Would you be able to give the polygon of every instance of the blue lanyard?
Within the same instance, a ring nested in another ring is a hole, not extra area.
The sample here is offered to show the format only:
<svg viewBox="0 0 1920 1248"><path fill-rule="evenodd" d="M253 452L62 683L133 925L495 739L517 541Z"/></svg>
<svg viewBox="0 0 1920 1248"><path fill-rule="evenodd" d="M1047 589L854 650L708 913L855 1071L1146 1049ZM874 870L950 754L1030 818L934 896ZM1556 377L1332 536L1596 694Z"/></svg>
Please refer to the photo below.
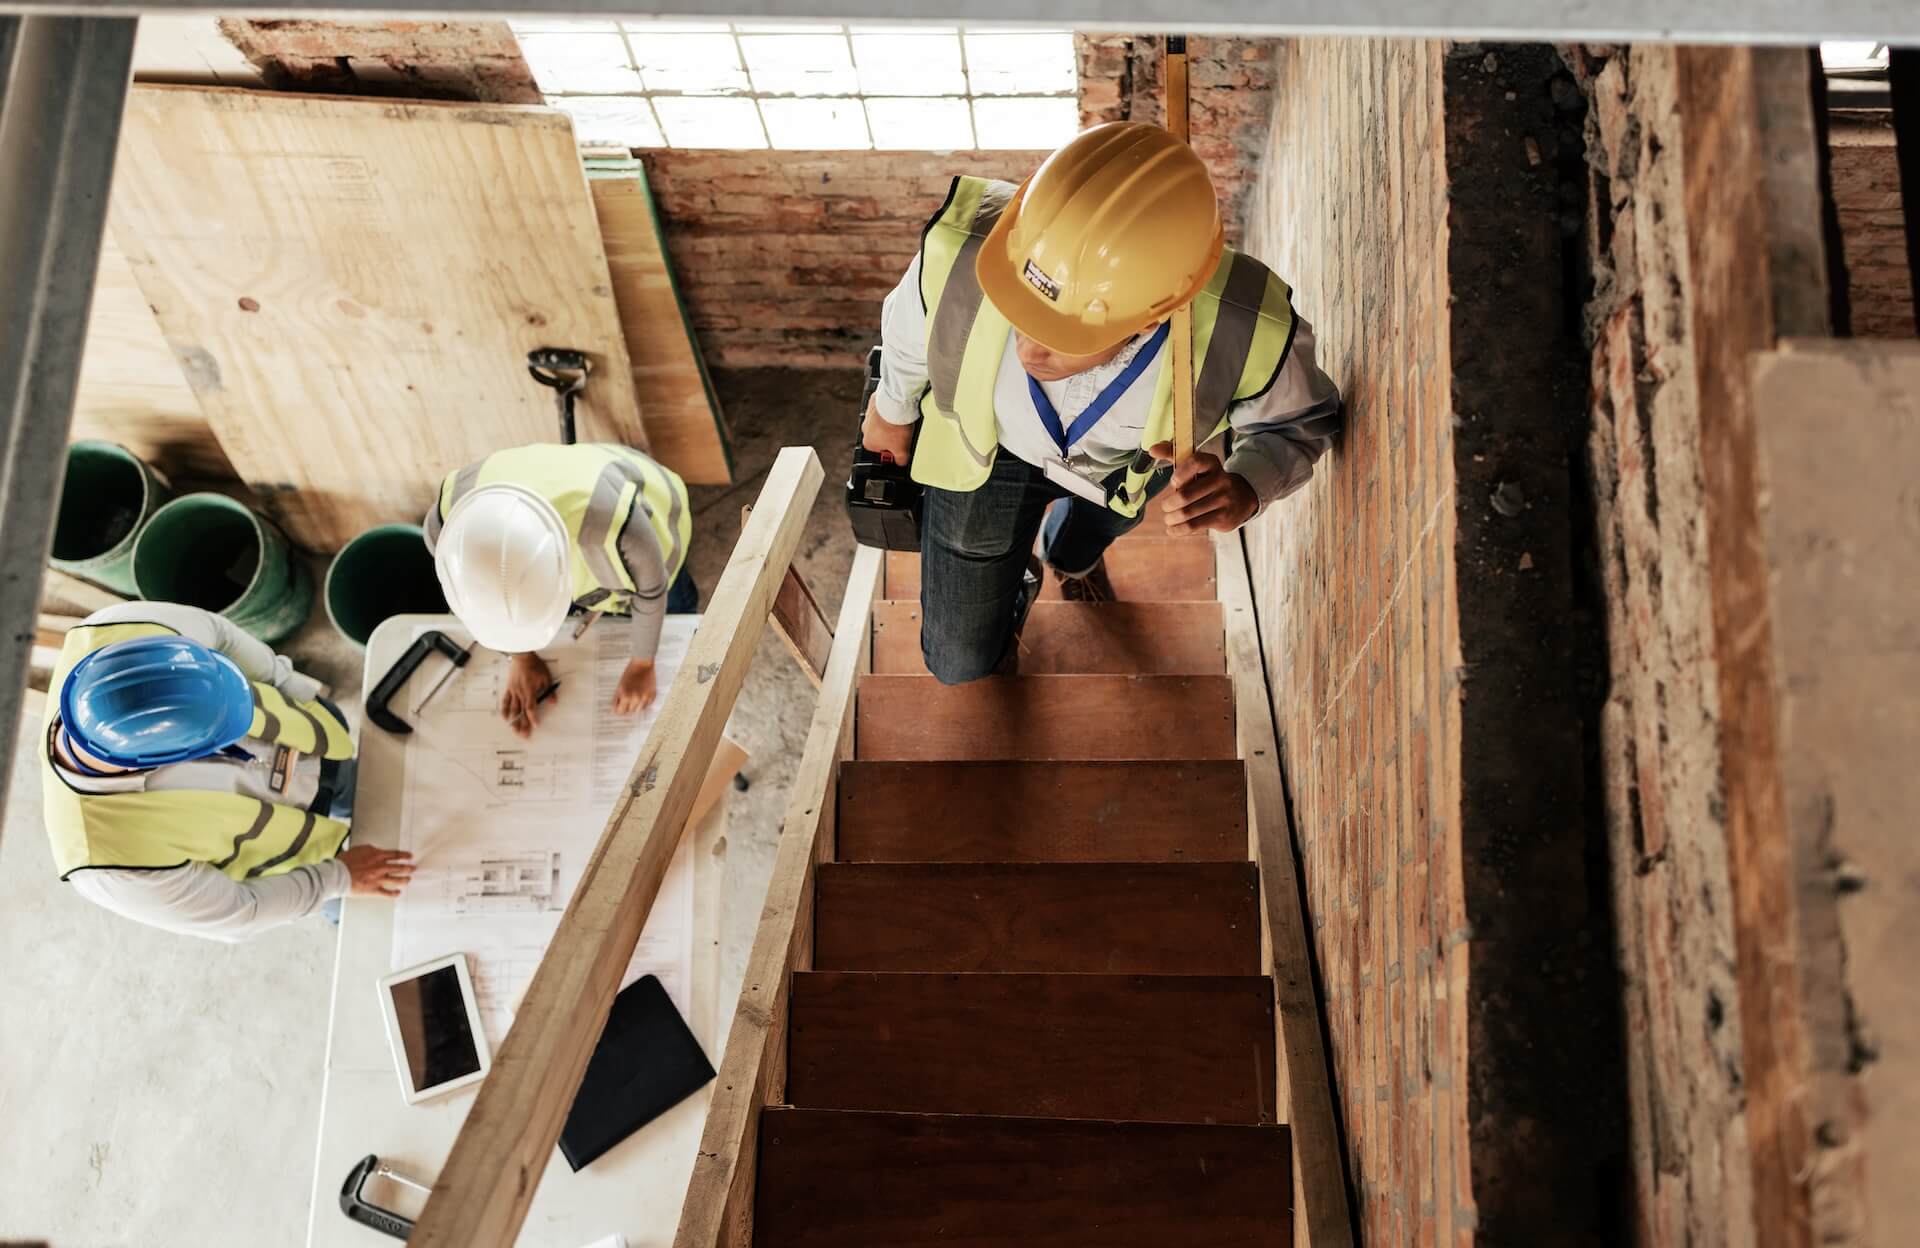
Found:
<svg viewBox="0 0 1920 1248"><path fill-rule="evenodd" d="M1082 438L1107 412L1141 375L1156 356L1169 333L1170 323L1163 323L1145 346L1139 351L1121 374L1111 382L1075 420L1070 428L1063 429L1059 415L1039 383L1029 375L1028 382L1031 398L1037 414L1064 457L1070 454L1070 447Z"/></svg>

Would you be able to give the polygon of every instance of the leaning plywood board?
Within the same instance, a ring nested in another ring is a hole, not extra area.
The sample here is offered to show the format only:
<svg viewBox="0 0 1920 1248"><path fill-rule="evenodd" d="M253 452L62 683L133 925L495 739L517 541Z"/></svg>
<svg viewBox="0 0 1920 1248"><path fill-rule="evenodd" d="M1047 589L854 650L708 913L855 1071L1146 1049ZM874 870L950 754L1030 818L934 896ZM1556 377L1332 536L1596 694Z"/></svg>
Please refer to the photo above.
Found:
<svg viewBox="0 0 1920 1248"><path fill-rule="evenodd" d="M159 327L125 257L109 230L103 241L73 420L73 436L117 442L173 477L231 479L235 473Z"/></svg>
<svg viewBox="0 0 1920 1248"><path fill-rule="evenodd" d="M579 409L580 438L645 445L605 254L568 117L557 110L519 106L361 100L203 88L147 86L130 92L113 208L115 236L234 467L298 543L333 550L371 524L420 518L443 475L495 450L559 436L553 392L528 378L525 354L544 345L586 351L595 367Z"/></svg>
<svg viewBox="0 0 1920 1248"><path fill-rule="evenodd" d="M725 484L731 482L731 453L724 418L678 290L643 164L630 158L589 159L586 166L606 251L651 454L693 484Z"/></svg>

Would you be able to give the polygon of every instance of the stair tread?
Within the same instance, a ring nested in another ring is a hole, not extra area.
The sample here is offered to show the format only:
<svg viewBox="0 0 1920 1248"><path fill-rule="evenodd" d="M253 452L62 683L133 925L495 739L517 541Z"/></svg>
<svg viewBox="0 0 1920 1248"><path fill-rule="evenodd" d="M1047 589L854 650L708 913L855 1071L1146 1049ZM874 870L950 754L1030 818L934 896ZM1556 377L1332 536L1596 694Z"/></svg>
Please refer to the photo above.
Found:
<svg viewBox="0 0 1920 1248"><path fill-rule="evenodd" d="M1218 602L1114 602L1110 603L1040 602L1035 605L1023 631L1020 667L1023 674L1093 673L1224 674L1224 633ZM920 643L920 604L916 601L880 601L874 609L873 672L884 674L926 674Z"/></svg>
<svg viewBox="0 0 1920 1248"><path fill-rule="evenodd" d="M761 1117L758 1184L754 1221L759 1242L790 1248L839 1248L861 1244L906 1248L999 1248L1016 1241L1027 1248L1149 1248L1204 1244L1214 1248L1288 1248L1292 1244L1290 1135L1284 1126L1158 1124L832 1111L772 1107Z"/></svg>
<svg viewBox="0 0 1920 1248"><path fill-rule="evenodd" d="M1264 977L1061 974L925 974L812 971L793 974L789 1002L788 1101L803 1107L1174 1122L1266 1123L1274 1121L1275 1061L1271 982Z"/></svg>
<svg viewBox="0 0 1920 1248"><path fill-rule="evenodd" d="M856 757L863 759L1010 759L1059 760L1232 759L1236 754L1232 683L1228 676L1087 674L992 677L957 686L944 686L931 676L873 675L862 678L856 697Z"/></svg>
<svg viewBox="0 0 1920 1248"><path fill-rule="evenodd" d="M1049 762L856 761L842 763L838 777L836 848L841 861L1066 862L1239 862L1248 859L1245 772L1241 761Z"/></svg>
<svg viewBox="0 0 1920 1248"><path fill-rule="evenodd" d="M1127 601L1214 601L1217 595L1213 546L1208 538L1147 536L1117 542L1104 554L1107 572L1118 598ZM920 593L920 555L913 551L889 551L886 560L884 597L897 600L917 600ZM1049 572L1043 576L1042 599L1059 600L1061 596L1057 578Z"/></svg>
<svg viewBox="0 0 1920 1248"><path fill-rule="evenodd" d="M1214 975L1253 975L1259 972L1258 873L1252 863L826 864L819 866L816 882L813 970L827 971L1040 972Z"/></svg>

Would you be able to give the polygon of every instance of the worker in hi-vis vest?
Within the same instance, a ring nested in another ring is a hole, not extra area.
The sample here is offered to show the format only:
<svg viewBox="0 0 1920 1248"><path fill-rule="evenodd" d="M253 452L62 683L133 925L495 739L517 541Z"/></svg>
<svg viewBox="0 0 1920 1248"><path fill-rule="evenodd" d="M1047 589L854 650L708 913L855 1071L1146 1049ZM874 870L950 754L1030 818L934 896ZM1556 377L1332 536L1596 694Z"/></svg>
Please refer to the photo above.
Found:
<svg viewBox="0 0 1920 1248"><path fill-rule="evenodd" d="M348 727L317 681L294 670L290 661L216 614L181 604L130 602L97 612L68 632L53 675L42 753L44 811L56 868L82 897L126 917L166 930L234 942L322 909L337 920L337 900L345 894L395 896L412 873L410 855L364 846L342 849L351 815L355 749Z"/></svg>
<svg viewBox="0 0 1920 1248"><path fill-rule="evenodd" d="M1292 310L1290 287L1258 261L1224 247L1221 217L1208 171L1190 147L1160 127L1122 122L1089 129L1058 150L1022 185L959 176L925 231L919 254L884 303L881 381L863 421L863 445L905 463L927 489L922 521L922 646L929 671L950 684L1013 669L1018 629L1038 589L1040 569L1029 557L1038 532L1047 562L1069 600L1103 601L1114 595L1102 563L1107 545L1139 522L1145 500L1164 489L1168 532L1231 531L1304 484L1340 426L1340 393L1315 362L1312 328ZM1173 471L1169 315L1188 302L1192 310L1195 456Z"/></svg>
<svg viewBox="0 0 1920 1248"><path fill-rule="evenodd" d="M686 566L692 524L687 489L680 477L637 450L610 444L536 444L495 453L447 477L423 527L449 607L480 645L513 656L499 711L520 736L530 735L554 681L538 652L559 634L570 612L583 613L581 628L598 612L631 615L632 654L619 682L612 707L620 714L637 712L654 702L657 690L654 663L665 614L698 611L699 595Z"/></svg>

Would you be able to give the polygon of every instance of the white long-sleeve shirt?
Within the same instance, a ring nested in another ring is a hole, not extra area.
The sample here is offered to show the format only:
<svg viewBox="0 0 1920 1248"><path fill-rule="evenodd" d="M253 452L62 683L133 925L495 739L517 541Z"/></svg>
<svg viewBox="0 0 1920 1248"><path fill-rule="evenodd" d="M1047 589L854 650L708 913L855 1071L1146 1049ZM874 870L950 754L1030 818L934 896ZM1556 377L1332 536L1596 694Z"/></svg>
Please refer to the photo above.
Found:
<svg viewBox="0 0 1920 1248"><path fill-rule="evenodd" d="M123 916L164 930L235 943L310 914L348 890L351 874L341 862L330 860L251 880L236 880L202 862L164 870L87 868L67 878L81 897ZM75 770L57 748L49 757L65 781L80 791L98 793L176 789L229 792L302 808L317 796L322 760L312 755L298 755L281 791L271 788L275 746L249 738L241 743L249 759L217 757L122 774L94 776ZM132 602L97 611L84 622L89 625L141 622L159 623L232 659L249 678L271 685L289 698L300 702L318 697L320 683L295 671L291 661L217 614L180 604Z"/></svg>
<svg viewBox="0 0 1920 1248"><path fill-rule="evenodd" d="M1227 470L1246 479L1258 498L1260 508L1293 492L1310 479L1315 461L1328 449L1339 427L1339 390L1316 363L1313 327L1296 313L1293 345L1272 387L1262 395L1234 405L1228 414L1235 445L1225 460ZM881 417L901 426L920 420L919 398L928 381L926 316L920 289L920 259L917 255L884 303L881 379L875 402ZM1170 367L1171 349L1166 346L1091 430L1072 449L1072 466L1096 479L1124 465L1140 446L1161 369ZM1036 412L1010 330L993 391L1000 447L1036 468L1059 455L1059 448ZM1151 335L1142 335L1112 360L1066 380L1039 382L1066 428L1132 361Z"/></svg>

